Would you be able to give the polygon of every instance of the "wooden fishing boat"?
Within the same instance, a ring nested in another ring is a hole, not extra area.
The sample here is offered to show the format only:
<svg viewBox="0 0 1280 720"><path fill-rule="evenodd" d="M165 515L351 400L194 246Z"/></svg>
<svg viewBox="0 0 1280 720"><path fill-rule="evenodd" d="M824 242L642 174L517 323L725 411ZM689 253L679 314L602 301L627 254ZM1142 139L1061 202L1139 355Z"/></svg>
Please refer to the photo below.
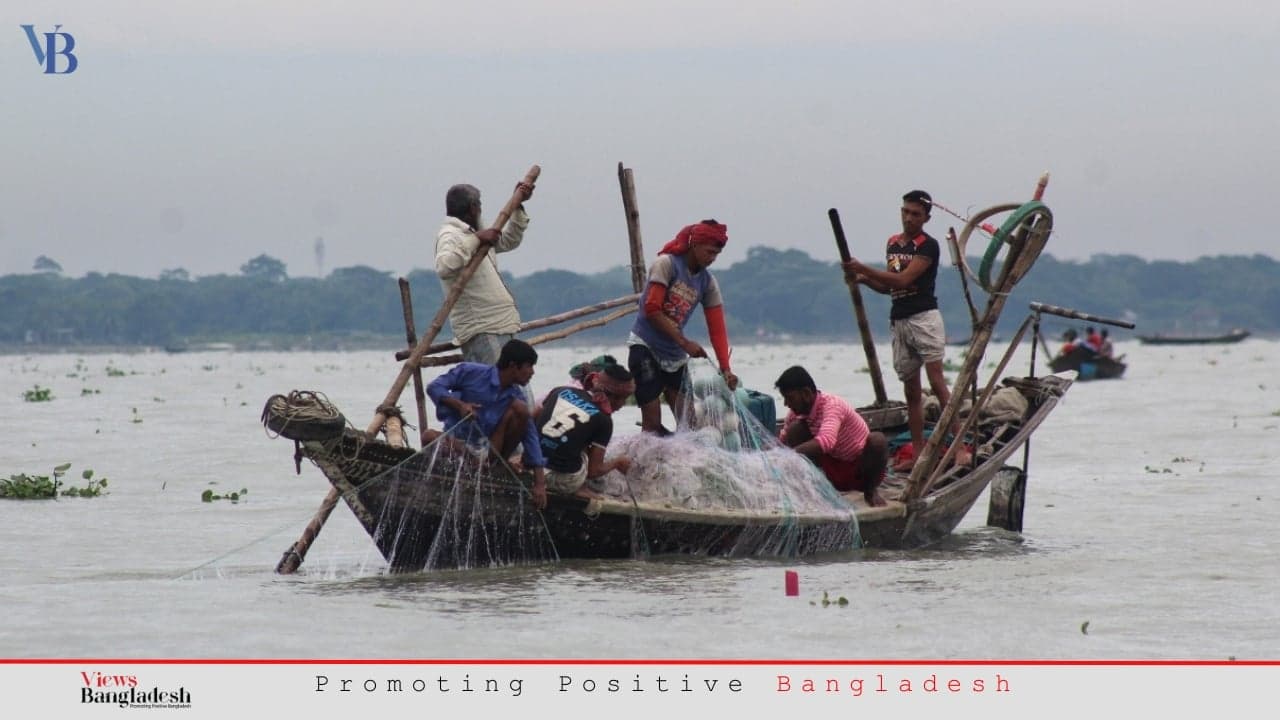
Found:
<svg viewBox="0 0 1280 720"><path fill-rule="evenodd" d="M1227 333L1218 335L1167 335L1163 334L1145 335L1138 335L1137 338L1141 344L1155 345L1195 345L1218 344L1231 344L1240 342L1250 336L1250 332L1241 328L1236 328Z"/></svg>
<svg viewBox="0 0 1280 720"><path fill-rule="evenodd" d="M266 415L267 426L298 441L298 455L314 462L364 527L394 572L455 567L476 555L461 546L484 547L483 562L580 558L625 558L664 555L763 556L799 556L853 549L860 545L882 548L917 548L951 534L995 477L1004 474L1006 485L1022 471L1004 464L1046 418L1073 381L1073 373L1005 380L1028 400L1024 416L980 427L973 467L951 467L920 498L908 501L900 496L901 482L885 483L886 506L870 507L859 492L843 495L847 505L826 511L787 515L781 507L765 512L745 510L708 510L608 496L591 500L553 493L541 514L532 508L527 488L532 478L507 472L504 466L464 467L475 459L467 450L448 456L396 446L334 422L311 426ZM879 417L900 423L900 413L869 413L873 425ZM892 434L905 426L897 424L875 428Z"/></svg>
<svg viewBox="0 0 1280 720"><path fill-rule="evenodd" d="M1050 360L1050 366L1055 372L1074 371L1078 374L1078 380L1083 381L1109 379L1117 379L1122 377L1127 367L1123 356L1115 358L1100 355L1092 350L1078 345L1070 353L1060 354Z"/></svg>
<svg viewBox="0 0 1280 720"><path fill-rule="evenodd" d="M1075 312L1035 306L981 394L977 393L977 372L1008 294L1037 258L1052 229L1052 213L1038 200L1048 176L1042 177L1032 202L995 206L970 218L951 250L962 259L965 241L986 218L1013 211L990 243L978 275L963 267L990 296L981 315L965 291L974 322L973 333L951 396L972 395L974 411L962 420L958 402L946 404L935 424L956 429L975 450L972 465L952 466L952 449L942 448L943 432L930 434L909 477L884 483L885 506L869 507L859 494L841 497L827 485L785 486L785 491L819 496L802 509L783 494L777 502L687 504L681 500L641 500L629 490L590 499L552 494L542 512L534 510L527 487L532 481L513 472L504 463L467 451L464 442L432 443L420 452L405 446L396 404L409 379L414 379L420 427L426 427L420 368L458 361L446 344L432 345L461 289L484 256L476 254L450 289L423 338L416 337L406 281L400 280L409 350L397 378L364 433L337 423L297 424L298 414L276 412L270 399L262 417L268 428L296 442L295 462L307 458L321 469L332 487L314 517L276 567L281 574L295 571L339 499L349 506L394 572L572 558L622 558L651 555L794 556L845 550L857 547L912 548L929 544L953 531L989 485L994 488L988 520L1004 528L1020 529L1024 469L1010 468L1004 461L1027 442L1077 376L1072 372L1036 377L1033 350L1030 377L1005 380L1016 397L1024 399L1016 411L995 424L980 421L1008 361L1033 319L1039 333L1039 312ZM522 325L521 332L625 304L610 315L528 340L533 344L603 324L632 311L645 283L631 171L618 164L627 219L635 295ZM902 430L906 423L904 406L887 400L857 283L848 284L876 396L876 404L863 413L871 428L883 431ZM519 188L536 180L539 169L534 166L493 225L500 228L521 198ZM836 209L828 211L842 259L850 257ZM1008 250L993 282L991 271L1000 250ZM782 490L766 469L760 478L766 487ZM707 481L696 468L690 480ZM659 448L656 467L666 467ZM394 442L377 439L380 431Z"/></svg>

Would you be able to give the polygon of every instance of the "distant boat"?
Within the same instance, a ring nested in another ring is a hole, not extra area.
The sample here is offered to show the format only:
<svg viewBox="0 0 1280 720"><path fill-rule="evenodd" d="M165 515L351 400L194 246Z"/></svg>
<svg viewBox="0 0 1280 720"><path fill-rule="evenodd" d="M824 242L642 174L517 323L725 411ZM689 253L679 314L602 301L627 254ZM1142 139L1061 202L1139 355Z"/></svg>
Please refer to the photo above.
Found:
<svg viewBox="0 0 1280 720"><path fill-rule="evenodd" d="M1050 366L1054 372L1062 372L1074 369L1078 374L1078 380L1082 381L1108 379L1116 379L1122 377L1127 367L1123 361L1124 355L1117 358L1099 355L1092 350L1082 346L1076 346L1073 350L1065 354L1059 354L1050 361Z"/></svg>
<svg viewBox="0 0 1280 720"><path fill-rule="evenodd" d="M1136 337L1142 344L1155 345L1192 345L1215 344L1228 344L1237 343L1250 336L1250 332L1241 328L1236 328L1225 334L1210 336L1186 335L1165 335L1161 334L1145 336L1140 335Z"/></svg>

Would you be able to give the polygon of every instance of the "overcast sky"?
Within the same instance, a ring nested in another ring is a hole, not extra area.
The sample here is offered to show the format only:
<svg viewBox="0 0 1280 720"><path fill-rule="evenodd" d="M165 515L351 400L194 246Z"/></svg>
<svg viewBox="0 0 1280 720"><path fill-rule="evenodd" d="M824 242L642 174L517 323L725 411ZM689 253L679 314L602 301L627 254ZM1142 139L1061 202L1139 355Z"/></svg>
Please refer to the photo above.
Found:
<svg viewBox="0 0 1280 720"><path fill-rule="evenodd" d="M552 266L590 273L627 262L626 235L615 168L620 160L635 170L642 229L649 257L684 224L712 216L729 226L726 266L757 245L801 249L818 258L836 258L825 210L839 207L855 254L878 259L884 239L898 228L899 196L917 186L960 213L1028 198L1041 172L1052 172L1046 199L1056 216L1048 253L1083 260L1096 253L1130 253L1153 259L1189 260L1203 255L1275 253L1272 197L1280 187L1280 3L1089 0L1069 2L656 1L419 2L298 0L188 3L171 0L9 0L0 12L0 274L29 272L37 255L49 255L74 277L92 271L149 276L180 266L194 275L230 273L261 252L284 260L291 276L317 275L316 238L324 238L324 270L360 264L400 274L430 266L447 186L466 181L481 187L491 216L531 164L543 166L524 246L500 261L517 276ZM79 66L71 75L44 75L21 24L71 33ZM926 229L938 237L957 221L937 210Z"/></svg>

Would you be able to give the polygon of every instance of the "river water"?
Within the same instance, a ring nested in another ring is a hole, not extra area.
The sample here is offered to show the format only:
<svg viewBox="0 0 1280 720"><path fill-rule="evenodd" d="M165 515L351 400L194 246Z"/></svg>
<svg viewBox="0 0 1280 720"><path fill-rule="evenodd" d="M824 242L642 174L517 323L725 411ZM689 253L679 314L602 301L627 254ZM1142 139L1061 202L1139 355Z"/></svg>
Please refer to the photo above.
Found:
<svg viewBox="0 0 1280 720"><path fill-rule="evenodd" d="M689 559L563 563L543 566L391 576L345 505L335 511L296 576L276 576L274 566L314 513L329 485L314 466L294 474L291 442L268 438L258 419L267 396L295 389L322 390L361 428L399 370L390 352L0 355L0 479L73 463L65 480L81 486L83 469L109 479L108 494L90 499L0 502L0 609L0 658L808 658L1047 658L1052 659L1275 658L1280 654L1277 461L1280 450L1280 342L1250 339L1238 345L1167 348L1118 343L1130 366L1124 379L1076 383L1034 437L1023 534L985 528L985 496L951 538L936 547L912 552L858 551L813 560ZM823 388L863 405L874 399L859 344L739 346L734 367L748 387L768 391L781 369L800 360ZM571 363L617 348L546 348L532 385L541 392L560 382ZM799 572L800 597L784 596L784 571ZM201 502L205 489L222 495L247 489L240 501ZM52 390L52 401L25 402L23 394L38 387ZM1010 371L1025 374L1029 351L1020 347ZM618 414L619 428L632 428L638 416L631 407ZM822 593L850 600L849 606L821 605ZM891 398L902 394L891 374L886 378ZM888 369L889 348L882 343L878 354Z"/></svg>

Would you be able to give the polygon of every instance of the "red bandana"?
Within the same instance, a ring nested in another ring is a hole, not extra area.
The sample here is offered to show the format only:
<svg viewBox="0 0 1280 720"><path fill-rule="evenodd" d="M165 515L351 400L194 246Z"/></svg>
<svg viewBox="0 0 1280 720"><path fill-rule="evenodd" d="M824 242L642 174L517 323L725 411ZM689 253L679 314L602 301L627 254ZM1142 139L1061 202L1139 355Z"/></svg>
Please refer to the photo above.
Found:
<svg viewBox="0 0 1280 720"><path fill-rule="evenodd" d="M723 247L727 242L727 226L716 222L713 219L684 227L673 240L668 243L659 251L659 255L667 254L682 255L687 252L692 244L697 243L714 244Z"/></svg>

